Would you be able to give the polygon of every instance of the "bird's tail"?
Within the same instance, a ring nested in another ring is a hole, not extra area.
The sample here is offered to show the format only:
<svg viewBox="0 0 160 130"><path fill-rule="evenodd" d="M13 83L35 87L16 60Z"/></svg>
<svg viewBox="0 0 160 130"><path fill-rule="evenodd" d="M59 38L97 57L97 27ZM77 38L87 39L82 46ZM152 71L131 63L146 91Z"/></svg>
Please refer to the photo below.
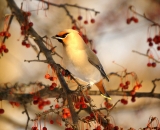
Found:
<svg viewBox="0 0 160 130"><path fill-rule="evenodd" d="M107 93L105 88L103 84L103 80L100 80L99 82L95 84L98 88L101 94L102 97L103 95L103 97L108 99L111 100L111 98L108 93Z"/></svg>

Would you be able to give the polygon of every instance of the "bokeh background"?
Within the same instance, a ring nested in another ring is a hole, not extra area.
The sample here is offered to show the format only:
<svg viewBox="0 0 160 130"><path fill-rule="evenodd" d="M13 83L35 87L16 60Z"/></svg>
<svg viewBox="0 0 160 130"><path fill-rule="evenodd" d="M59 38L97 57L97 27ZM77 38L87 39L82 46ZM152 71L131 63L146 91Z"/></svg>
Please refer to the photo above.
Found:
<svg viewBox="0 0 160 130"><path fill-rule="evenodd" d="M156 78L160 78L160 67L159 63L155 68L147 68L148 58L132 52L134 50L141 52L145 54L148 48L148 43L146 42L148 35L147 31L151 23L143 18L138 17L139 21L138 24L132 23L129 26L126 22L128 7L132 4L136 9L136 11L142 14L145 13L147 17L154 21L159 22L160 4L160 0L120 0L116 1L98 0L48 0L51 2L58 4L68 3L71 4L76 4L84 7L93 8L101 13L95 16L93 12L87 12L76 8L68 7L68 8L76 20L79 14L85 19L87 14L88 21L93 18L97 21L93 24L84 25L82 21L78 23L86 28L86 33L89 38L93 40L93 47L97 50L97 54L104 68L106 73L117 72L123 71L124 69L112 63L114 61L126 68L128 72L132 71L136 73L140 81L143 81L142 88L137 91L146 92L150 92L153 86L151 81ZM47 68L47 64L35 62L29 63L23 61L26 60L36 59L37 54L32 48L28 49L21 45L23 38L20 34L20 27L15 17L10 29L11 37L6 41L6 45L9 49L9 53L0 58L0 83L13 83L17 82L21 83L36 82L38 81L48 83L44 78ZM113 123L126 129L132 127L136 129L146 127L148 120L150 116L157 116L160 120L160 100L152 98L136 98L136 102L132 103L128 97L129 104L125 106L120 102L110 114L113 119ZM65 29L70 28L73 26L65 11L61 8L50 6L49 10L46 12L42 10L38 11L32 11L32 15L30 20L34 23L33 28L42 36L46 35L50 37ZM3 101L3 108L5 109L5 113L0 116L0 130L22 130L25 128L26 120L26 115L22 113L24 107L14 108L7 101ZM4 20L5 14L11 14L5 0L0 0L0 30L3 30ZM37 0L24 0L24 10L37 10L38 6L43 6ZM110 77L110 81L107 85L107 89L110 90L117 88L121 80L115 77ZM35 114L40 111L33 105L28 104L28 107L31 118L35 118ZM91 96L98 108L104 102L103 98L99 96ZM62 52L62 46L56 40L52 40L53 45L57 46L56 50L60 55ZM55 124L51 126L48 124L49 129L65 129ZM117 100L123 98L118 96L112 96L112 103L114 104ZM160 93L160 83L157 82L157 86L154 93ZM61 59L55 56L54 57L57 63L62 63ZM18 6L20 7L22 0L15 0ZM160 53L158 52L159 57L155 54L155 58L160 60ZM151 35L154 37L155 33L154 28ZM30 121L29 125L30 127L34 124ZM93 86L92 90L97 90ZM40 58L44 59L43 54ZM54 104L54 99L50 99L51 100ZM131 76L129 80L133 80ZM130 15L134 15L131 12Z"/></svg>

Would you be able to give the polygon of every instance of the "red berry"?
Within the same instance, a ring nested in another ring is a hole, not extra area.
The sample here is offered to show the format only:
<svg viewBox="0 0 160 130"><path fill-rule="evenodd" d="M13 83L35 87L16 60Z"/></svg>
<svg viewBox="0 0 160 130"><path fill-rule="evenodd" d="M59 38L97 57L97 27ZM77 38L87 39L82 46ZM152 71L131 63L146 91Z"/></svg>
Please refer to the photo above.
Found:
<svg viewBox="0 0 160 130"><path fill-rule="evenodd" d="M60 107L59 104L56 104L55 107L56 108L58 109Z"/></svg>
<svg viewBox="0 0 160 130"><path fill-rule="evenodd" d="M65 119L68 117L66 116L68 115L64 114L61 116Z"/></svg>
<svg viewBox="0 0 160 130"><path fill-rule="evenodd" d="M88 21L86 20L85 19L84 24L88 24Z"/></svg>
<svg viewBox="0 0 160 130"><path fill-rule="evenodd" d="M27 17L28 16L31 16L31 12L26 12Z"/></svg>
<svg viewBox="0 0 160 130"><path fill-rule="evenodd" d="M152 67L156 67L156 63L154 61L152 64Z"/></svg>
<svg viewBox="0 0 160 130"><path fill-rule="evenodd" d="M30 48L30 44L28 43L24 46L26 46L26 48Z"/></svg>
<svg viewBox="0 0 160 130"><path fill-rule="evenodd" d="M54 81L52 84L53 87L56 87L57 85Z"/></svg>
<svg viewBox="0 0 160 130"><path fill-rule="evenodd" d="M147 63L147 66L150 67L152 66L152 63L148 62L150 63Z"/></svg>
<svg viewBox="0 0 160 130"><path fill-rule="evenodd" d="M130 81L126 81L125 85L126 83L126 85L130 85Z"/></svg>
<svg viewBox="0 0 160 130"><path fill-rule="evenodd" d="M71 27L73 28L71 29L76 30L77 29L75 25Z"/></svg>
<svg viewBox="0 0 160 130"><path fill-rule="evenodd" d="M48 75L47 73L45 76L46 79L49 79L50 77L49 73Z"/></svg>
<svg viewBox="0 0 160 130"><path fill-rule="evenodd" d="M35 105L37 105L39 101L38 100L34 100L33 103Z"/></svg>
<svg viewBox="0 0 160 130"><path fill-rule="evenodd" d="M4 32L0 32L0 36L5 36L5 32L3 31Z"/></svg>
<svg viewBox="0 0 160 130"><path fill-rule="evenodd" d="M74 105L76 109L80 109L80 103L75 103L75 105Z"/></svg>
<svg viewBox="0 0 160 130"><path fill-rule="evenodd" d="M5 36L8 37L12 36L11 35L9 32L5 32Z"/></svg>
<svg viewBox="0 0 160 130"><path fill-rule="evenodd" d="M81 107L83 108L87 108L87 105L86 104L82 104Z"/></svg>
<svg viewBox="0 0 160 130"><path fill-rule="evenodd" d="M138 23L138 19L136 18L135 18L132 20L136 23Z"/></svg>
<svg viewBox="0 0 160 130"><path fill-rule="evenodd" d="M54 77L50 77L50 79L49 77L50 81L54 81Z"/></svg>
<svg viewBox="0 0 160 130"><path fill-rule="evenodd" d="M42 110L44 106L41 104L39 104L38 107L41 111Z"/></svg>
<svg viewBox="0 0 160 130"><path fill-rule="evenodd" d="M159 40L159 36L157 34L153 39L154 43L157 44L160 42Z"/></svg>
<svg viewBox="0 0 160 130"><path fill-rule="evenodd" d="M42 130L47 130L46 126L45 128L44 126Z"/></svg>
<svg viewBox="0 0 160 130"><path fill-rule="evenodd" d="M49 88L50 90L54 90L55 87L51 85Z"/></svg>
<svg viewBox="0 0 160 130"><path fill-rule="evenodd" d="M147 42L152 42L152 38L150 36L147 40Z"/></svg>
<svg viewBox="0 0 160 130"><path fill-rule="evenodd" d="M25 28L22 24L21 29L21 30L25 30Z"/></svg>
<svg viewBox="0 0 160 130"><path fill-rule="evenodd" d="M114 126L114 130L119 130L119 127L118 126Z"/></svg>
<svg viewBox="0 0 160 130"><path fill-rule="evenodd" d="M3 50L7 48L6 47L4 44L1 46L1 50L2 48Z"/></svg>
<svg viewBox="0 0 160 130"><path fill-rule="evenodd" d="M4 48L4 53L8 53L9 50L6 48L5 50Z"/></svg>
<svg viewBox="0 0 160 130"><path fill-rule="evenodd" d="M3 114L5 112L4 109L1 108L0 110L0 114Z"/></svg>
<svg viewBox="0 0 160 130"><path fill-rule="evenodd" d="M129 24L131 23L131 19L129 18L127 18L126 23Z"/></svg>
<svg viewBox="0 0 160 130"><path fill-rule="evenodd" d="M128 85L124 85L123 88L124 89L128 89Z"/></svg>
<svg viewBox="0 0 160 130"><path fill-rule="evenodd" d="M30 26L28 27L30 27L34 26L33 25L32 21L31 23L30 21L28 25Z"/></svg>
<svg viewBox="0 0 160 130"><path fill-rule="evenodd" d="M157 46L157 50L160 51L160 46Z"/></svg>
<svg viewBox="0 0 160 130"><path fill-rule="evenodd" d="M50 124L54 124L54 121L52 120L50 120Z"/></svg>
<svg viewBox="0 0 160 130"><path fill-rule="evenodd" d="M124 84L122 83L120 83L119 86L123 88Z"/></svg>
<svg viewBox="0 0 160 130"><path fill-rule="evenodd" d="M27 44L25 40L23 40L22 43L23 46L27 46L25 45Z"/></svg>
<svg viewBox="0 0 160 130"><path fill-rule="evenodd" d="M91 21L91 23L95 23L95 19L92 18Z"/></svg>
<svg viewBox="0 0 160 130"><path fill-rule="evenodd" d="M46 102L46 105L50 105L51 103L48 99Z"/></svg>
<svg viewBox="0 0 160 130"><path fill-rule="evenodd" d="M78 20L82 20L82 16L78 16L77 20L78 18Z"/></svg>
<svg viewBox="0 0 160 130"><path fill-rule="evenodd" d="M153 43L151 42L149 42L149 46L152 47L153 45Z"/></svg>
<svg viewBox="0 0 160 130"><path fill-rule="evenodd" d="M136 101L135 96L136 95L132 95L131 101L134 102Z"/></svg>

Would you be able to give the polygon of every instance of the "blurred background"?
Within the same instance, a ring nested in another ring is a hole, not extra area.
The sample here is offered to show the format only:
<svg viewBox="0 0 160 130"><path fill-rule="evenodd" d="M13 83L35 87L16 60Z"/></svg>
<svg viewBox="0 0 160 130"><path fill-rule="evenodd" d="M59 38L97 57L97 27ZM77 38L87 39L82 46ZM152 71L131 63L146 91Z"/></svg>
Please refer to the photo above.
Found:
<svg viewBox="0 0 160 130"><path fill-rule="evenodd" d="M151 67L147 67L148 58L132 52L133 49L140 52L146 54L148 48L147 37L148 39L148 34L147 30L151 23L143 18L139 17L128 11L128 7L131 5L135 7L136 11L145 15L152 20L158 23L159 22L160 4L160 0L120 0L116 1L94 0L48 0L51 2L58 4L62 4L66 3L71 4L76 4L80 6L94 9L100 13L95 16L94 12L79 9L72 7L67 7L76 20L79 15L83 16L83 21L78 21L79 25L84 27L87 35L89 39L92 39L93 43L93 48L95 48L98 56L103 66L106 73L117 72L125 70L112 62L114 61L123 66L129 72L135 72L142 83L142 87L137 91L144 92L150 92L153 86L152 81L156 78L160 78L160 67L159 63L155 68ZM28 63L23 60L29 60L36 59L37 54L33 49L24 47L21 43L23 39L20 32L20 27L15 17L10 29L11 37L6 42L9 52L0 58L0 84L8 83L22 83L35 82L39 81L48 84L48 83L44 77L47 69L47 64L36 62ZM128 130L131 127L137 129L146 127L148 120L150 116L157 116L160 120L160 100L152 98L136 98L136 102L132 103L129 96L128 99L129 103L126 105L119 103L116 107L109 115L114 119L113 123ZM69 17L67 16L65 11L61 8L50 6L48 11L41 10L37 11L38 7L42 8L42 4L35 0L15 0L17 5L20 7L22 1L23 3L23 10L32 10L30 20L34 23L33 28L42 36L46 35L50 37L67 28L72 28L73 25ZM0 116L0 130L24 130L27 118L25 114L22 115L23 107L13 108L8 101L3 101L3 108L5 109L5 113ZM5 0L0 0L0 31L3 31L4 19L5 14L11 14ZM120 79L113 76L107 84L107 89L112 90L117 88L120 82ZM35 116L35 113L41 112L33 105L28 104L28 109L32 120ZM139 22L137 23L126 24L128 13L138 18ZM104 101L101 96L91 96L98 108ZM62 55L62 45L55 40L52 40L53 45L57 46L56 51ZM82 22L86 19L90 20L92 18L96 19L94 24L90 23L86 25ZM51 125L47 124L49 130L53 128L58 129L64 129L63 127L59 127L57 124ZM152 52L156 59L160 60L160 54L157 50ZM115 103L117 100L123 98L118 96L112 96L111 103ZM156 86L155 93L160 93L160 83L156 82ZM62 62L60 58L56 56L53 56L57 63L61 63ZM152 38L156 33L155 29L153 29L151 35ZM132 77L128 77L129 81L133 81ZM30 121L29 126L30 127L34 124ZM49 100L54 103L54 98ZM44 59L43 53L40 58ZM93 86L92 90L97 90ZM156 50L156 46L152 47ZM55 114L53 118L57 118Z"/></svg>

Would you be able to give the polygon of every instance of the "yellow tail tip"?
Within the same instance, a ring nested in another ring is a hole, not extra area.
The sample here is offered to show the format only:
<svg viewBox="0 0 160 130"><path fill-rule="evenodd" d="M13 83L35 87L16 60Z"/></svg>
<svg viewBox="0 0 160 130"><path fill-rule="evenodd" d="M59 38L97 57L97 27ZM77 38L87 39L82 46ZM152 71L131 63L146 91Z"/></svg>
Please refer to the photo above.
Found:
<svg viewBox="0 0 160 130"><path fill-rule="evenodd" d="M101 94L101 96L108 99L109 100L111 100L111 97L107 96L103 94Z"/></svg>

